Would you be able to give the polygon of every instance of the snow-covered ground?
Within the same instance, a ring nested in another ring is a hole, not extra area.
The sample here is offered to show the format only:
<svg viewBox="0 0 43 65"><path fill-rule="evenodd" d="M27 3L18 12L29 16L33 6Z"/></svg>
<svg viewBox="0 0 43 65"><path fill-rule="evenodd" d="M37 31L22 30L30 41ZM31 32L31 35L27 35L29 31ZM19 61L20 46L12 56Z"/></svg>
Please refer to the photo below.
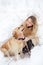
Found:
<svg viewBox="0 0 43 65"><path fill-rule="evenodd" d="M38 23L38 27L39 25L38 29L38 33L37 33L39 38L39 42L40 46L38 46L33 49L32 50L31 57L29 58L30 57L22 59L21 59L15 62L12 57L11 59L10 57L10 61L9 59L4 57L2 52L0 50L0 65L43 65L43 0L0 0L0 47L2 45L4 41L8 39L8 38L12 36L12 32L14 28L20 25L27 17L31 15L35 15L37 17Z"/></svg>

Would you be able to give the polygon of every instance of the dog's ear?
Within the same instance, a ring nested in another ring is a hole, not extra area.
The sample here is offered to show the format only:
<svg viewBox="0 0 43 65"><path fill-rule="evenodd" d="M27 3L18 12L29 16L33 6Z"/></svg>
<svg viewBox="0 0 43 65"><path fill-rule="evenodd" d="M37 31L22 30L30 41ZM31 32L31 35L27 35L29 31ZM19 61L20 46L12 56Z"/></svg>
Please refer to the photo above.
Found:
<svg viewBox="0 0 43 65"><path fill-rule="evenodd" d="M12 34L13 36L13 37L17 38L18 36L17 31L18 33L18 27L14 29Z"/></svg>
<svg viewBox="0 0 43 65"><path fill-rule="evenodd" d="M18 38L18 36L17 32L14 32L13 35L13 37Z"/></svg>

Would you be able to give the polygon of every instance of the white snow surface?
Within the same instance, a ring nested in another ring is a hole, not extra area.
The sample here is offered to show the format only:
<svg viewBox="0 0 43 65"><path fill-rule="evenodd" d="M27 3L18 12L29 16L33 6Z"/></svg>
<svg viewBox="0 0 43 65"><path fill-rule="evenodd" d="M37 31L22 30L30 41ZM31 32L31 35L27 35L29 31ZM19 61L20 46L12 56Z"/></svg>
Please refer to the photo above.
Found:
<svg viewBox="0 0 43 65"><path fill-rule="evenodd" d="M20 25L27 17L31 15L35 15L37 17L38 25L38 32L37 32L39 39L39 44L41 45L34 47L31 51L31 57L29 58L28 56L26 59L26 57L23 59L21 59L17 61L14 60L14 58L10 58L9 60L9 58L5 58L3 53L0 51L0 65L43 65L43 0L0 0L0 46L8 39L12 36L12 32L14 28Z"/></svg>

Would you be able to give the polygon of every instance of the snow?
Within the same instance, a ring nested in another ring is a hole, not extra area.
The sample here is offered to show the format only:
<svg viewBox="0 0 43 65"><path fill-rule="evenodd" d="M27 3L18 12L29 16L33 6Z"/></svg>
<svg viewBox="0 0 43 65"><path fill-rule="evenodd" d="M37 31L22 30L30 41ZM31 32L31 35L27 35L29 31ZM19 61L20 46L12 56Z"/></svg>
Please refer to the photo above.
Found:
<svg viewBox="0 0 43 65"><path fill-rule="evenodd" d="M26 57L23 59L21 59L17 61L14 60L14 58L5 58L2 52L0 50L0 65L43 65L43 0L0 0L0 47L4 42L6 40L12 36L12 32L14 28L20 25L27 17L31 15L35 15L36 16L38 21L38 27L39 25L38 30L38 32L37 32L39 39L39 43L40 45L33 48L31 52L31 57L29 58L28 56L26 59Z"/></svg>

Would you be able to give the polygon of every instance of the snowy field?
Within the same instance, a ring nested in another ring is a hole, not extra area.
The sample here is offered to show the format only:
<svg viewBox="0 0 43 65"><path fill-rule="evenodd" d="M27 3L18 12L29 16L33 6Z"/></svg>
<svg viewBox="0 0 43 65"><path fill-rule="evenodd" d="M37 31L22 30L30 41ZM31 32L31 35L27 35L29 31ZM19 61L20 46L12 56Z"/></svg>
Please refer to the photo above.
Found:
<svg viewBox="0 0 43 65"><path fill-rule="evenodd" d="M0 65L43 65L43 0L0 0L0 47L4 42L4 41L8 39L12 36L12 32L14 28L20 25L27 17L31 15L35 15L37 17L38 23L38 32L37 33L39 38L39 42L40 46L38 46L34 47L31 51L31 57L29 58L30 57L26 58L26 57L23 59L21 59L15 62L14 59L15 58L9 58L11 59L7 58L4 57L2 52L0 50Z"/></svg>

